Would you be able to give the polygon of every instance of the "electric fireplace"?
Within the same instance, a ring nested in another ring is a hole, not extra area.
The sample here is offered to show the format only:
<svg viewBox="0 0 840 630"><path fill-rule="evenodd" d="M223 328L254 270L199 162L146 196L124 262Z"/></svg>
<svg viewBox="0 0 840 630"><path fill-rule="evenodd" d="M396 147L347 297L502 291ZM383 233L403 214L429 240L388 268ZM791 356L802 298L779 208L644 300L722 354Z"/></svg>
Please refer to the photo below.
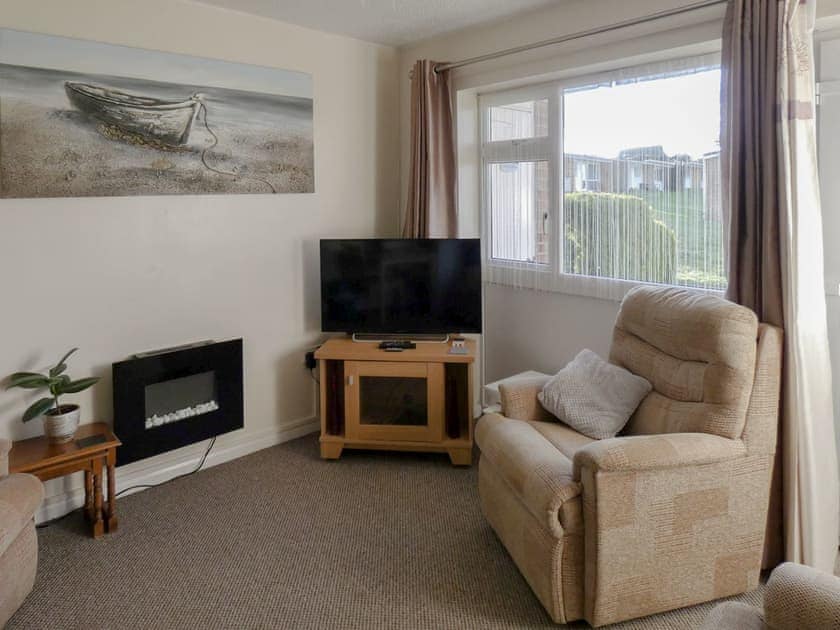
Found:
<svg viewBox="0 0 840 630"><path fill-rule="evenodd" d="M205 342L140 354L112 365L114 396L114 430L122 442L117 451L117 464L122 465L194 443L244 427L242 339L223 342Z"/></svg>

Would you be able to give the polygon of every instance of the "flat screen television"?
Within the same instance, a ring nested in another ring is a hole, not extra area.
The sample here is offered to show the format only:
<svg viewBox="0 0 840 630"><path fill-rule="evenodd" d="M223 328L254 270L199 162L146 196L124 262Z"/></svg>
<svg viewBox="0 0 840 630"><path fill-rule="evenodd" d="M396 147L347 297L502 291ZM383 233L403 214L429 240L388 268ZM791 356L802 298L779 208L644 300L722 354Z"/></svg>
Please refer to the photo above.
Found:
<svg viewBox="0 0 840 630"><path fill-rule="evenodd" d="M415 334L480 333L482 320L480 240L475 239L325 239L320 242L322 330L328 332L407 335Z"/></svg>

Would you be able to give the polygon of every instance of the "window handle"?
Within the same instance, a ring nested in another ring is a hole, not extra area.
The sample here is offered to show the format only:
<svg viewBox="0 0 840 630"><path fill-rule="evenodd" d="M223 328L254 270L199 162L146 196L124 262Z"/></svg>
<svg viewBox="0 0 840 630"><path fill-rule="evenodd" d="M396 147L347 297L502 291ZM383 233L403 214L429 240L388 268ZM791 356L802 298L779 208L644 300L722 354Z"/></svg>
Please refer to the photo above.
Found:
<svg viewBox="0 0 840 630"><path fill-rule="evenodd" d="M347 378L347 382L348 386L353 386L354 384L354 377L353 375L349 375Z"/></svg>

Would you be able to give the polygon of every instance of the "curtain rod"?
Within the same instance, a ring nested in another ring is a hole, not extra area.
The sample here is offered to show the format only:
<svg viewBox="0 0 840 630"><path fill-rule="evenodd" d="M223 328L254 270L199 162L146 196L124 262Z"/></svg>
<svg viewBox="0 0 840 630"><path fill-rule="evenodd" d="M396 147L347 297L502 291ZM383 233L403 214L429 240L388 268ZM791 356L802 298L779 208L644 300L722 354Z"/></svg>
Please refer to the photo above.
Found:
<svg viewBox="0 0 840 630"><path fill-rule="evenodd" d="M610 25L595 28L515 47L449 63L436 64L434 69L436 73L527 51L625 28L721 4L725 4L729 0L704 0L676 8L664 10L640 17L630 19Z"/></svg>

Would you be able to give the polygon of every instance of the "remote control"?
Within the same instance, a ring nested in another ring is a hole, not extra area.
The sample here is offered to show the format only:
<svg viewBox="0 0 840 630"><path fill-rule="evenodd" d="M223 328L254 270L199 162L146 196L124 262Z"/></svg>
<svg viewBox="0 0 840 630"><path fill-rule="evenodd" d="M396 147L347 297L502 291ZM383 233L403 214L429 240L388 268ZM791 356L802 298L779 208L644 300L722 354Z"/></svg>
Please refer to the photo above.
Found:
<svg viewBox="0 0 840 630"><path fill-rule="evenodd" d="M383 341L379 344L379 348L385 350L389 349L394 348L402 350L407 349L412 349L416 348L416 344L413 342L407 340L405 341Z"/></svg>

